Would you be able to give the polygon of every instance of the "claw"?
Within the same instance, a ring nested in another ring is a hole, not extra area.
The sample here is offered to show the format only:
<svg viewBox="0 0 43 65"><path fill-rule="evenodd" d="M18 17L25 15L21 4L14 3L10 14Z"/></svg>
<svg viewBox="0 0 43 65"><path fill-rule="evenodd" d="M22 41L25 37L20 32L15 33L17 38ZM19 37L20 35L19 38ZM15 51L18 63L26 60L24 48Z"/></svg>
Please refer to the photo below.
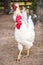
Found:
<svg viewBox="0 0 43 65"><path fill-rule="evenodd" d="M20 61L22 55L21 54L17 56L19 57L16 59Z"/></svg>

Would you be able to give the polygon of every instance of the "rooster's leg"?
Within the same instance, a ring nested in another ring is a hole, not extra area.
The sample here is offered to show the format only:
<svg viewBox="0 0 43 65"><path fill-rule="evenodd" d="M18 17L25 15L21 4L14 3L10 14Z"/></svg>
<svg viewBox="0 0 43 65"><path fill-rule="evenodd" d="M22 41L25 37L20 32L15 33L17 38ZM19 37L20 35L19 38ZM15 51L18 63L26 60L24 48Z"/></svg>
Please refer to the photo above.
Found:
<svg viewBox="0 0 43 65"><path fill-rule="evenodd" d="M23 47L19 42L18 44L19 54L17 60L21 60L20 59L22 55L21 55L23 48Z"/></svg>
<svg viewBox="0 0 43 65"><path fill-rule="evenodd" d="M27 58L29 55L29 48L27 51Z"/></svg>
<svg viewBox="0 0 43 65"><path fill-rule="evenodd" d="M21 52L20 50L17 60L21 60L20 59L22 55L21 56Z"/></svg>

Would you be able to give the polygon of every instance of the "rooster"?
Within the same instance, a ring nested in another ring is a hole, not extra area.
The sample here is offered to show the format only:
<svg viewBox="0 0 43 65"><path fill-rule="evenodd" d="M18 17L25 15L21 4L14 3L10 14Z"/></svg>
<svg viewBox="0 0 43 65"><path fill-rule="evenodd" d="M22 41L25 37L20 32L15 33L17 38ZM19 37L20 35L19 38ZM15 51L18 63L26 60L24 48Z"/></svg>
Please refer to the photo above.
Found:
<svg viewBox="0 0 43 65"><path fill-rule="evenodd" d="M21 54L24 48L27 50L27 56L29 56L29 52L30 48L34 45L33 44L35 37L34 25L32 21L31 16L29 16L28 20L28 24L25 24L25 21L24 21L21 13L19 7L18 3L15 3L13 7L14 11L13 19L15 22L15 32L14 33L15 39L17 42L19 51L18 58L16 59L20 60L21 56Z"/></svg>

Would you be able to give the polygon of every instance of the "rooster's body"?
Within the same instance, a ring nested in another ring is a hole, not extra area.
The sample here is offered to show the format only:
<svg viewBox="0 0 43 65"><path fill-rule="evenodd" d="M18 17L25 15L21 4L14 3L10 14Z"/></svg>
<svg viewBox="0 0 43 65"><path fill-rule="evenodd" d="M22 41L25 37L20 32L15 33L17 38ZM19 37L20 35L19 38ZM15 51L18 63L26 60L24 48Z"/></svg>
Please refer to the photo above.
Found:
<svg viewBox="0 0 43 65"><path fill-rule="evenodd" d="M20 55L23 49L24 46L27 50L27 55L29 55L29 50L33 45L34 40L35 36L34 25L32 21L31 16L29 16L28 21L27 25L26 23L25 25L25 21L24 21L21 13L19 11L18 13L13 15L13 18L15 22L15 33L14 31L15 38L18 43L18 48L20 52L18 56L18 59L20 59L20 56L22 55ZM15 12L16 12L16 11L15 10Z"/></svg>

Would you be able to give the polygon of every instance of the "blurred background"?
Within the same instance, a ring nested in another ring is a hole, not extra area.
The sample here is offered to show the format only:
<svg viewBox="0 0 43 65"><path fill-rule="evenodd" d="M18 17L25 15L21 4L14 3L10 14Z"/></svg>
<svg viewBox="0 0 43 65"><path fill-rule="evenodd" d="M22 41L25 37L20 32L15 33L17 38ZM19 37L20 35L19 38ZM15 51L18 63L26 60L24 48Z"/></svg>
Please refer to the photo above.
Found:
<svg viewBox="0 0 43 65"><path fill-rule="evenodd" d="M41 17L42 16L43 19L43 0L0 0L0 14L12 14L13 13L13 5L16 2L19 3L20 9L22 6L25 6L25 7L29 6L31 10L31 14L34 15L33 17L36 16L37 17L38 16L38 18L42 20ZM35 14L35 15L34 14Z"/></svg>

